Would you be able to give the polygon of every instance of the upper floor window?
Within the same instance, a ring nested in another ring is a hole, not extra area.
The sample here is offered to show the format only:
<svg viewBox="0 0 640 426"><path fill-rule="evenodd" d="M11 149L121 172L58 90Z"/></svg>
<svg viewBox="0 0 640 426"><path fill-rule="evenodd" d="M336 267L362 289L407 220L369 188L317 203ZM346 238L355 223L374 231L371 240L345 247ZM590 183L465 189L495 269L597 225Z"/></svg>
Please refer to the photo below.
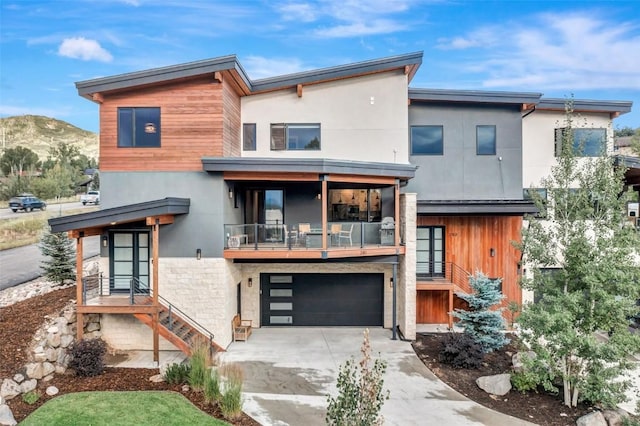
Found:
<svg viewBox="0 0 640 426"><path fill-rule="evenodd" d="M120 107L118 110L118 147L161 147L160 107Z"/></svg>
<svg viewBox="0 0 640 426"><path fill-rule="evenodd" d="M443 155L443 126L411 126L411 155Z"/></svg>
<svg viewBox="0 0 640 426"><path fill-rule="evenodd" d="M320 124L284 124L271 124L271 150L320 150Z"/></svg>
<svg viewBox="0 0 640 426"><path fill-rule="evenodd" d="M477 125L476 128L476 147L477 155L496 155L496 125Z"/></svg>
<svg viewBox="0 0 640 426"><path fill-rule="evenodd" d="M560 128L555 130L555 155L560 156L563 139L568 138L572 140L573 151L574 155L584 157L593 157L603 155L606 151L606 129L602 128L572 128L570 132L568 128Z"/></svg>
<svg viewBox="0 0 640 426"><path fill-rule="evenodd" d="M256 151L256 123L243 123L243 150L248 151Z"/></svg>

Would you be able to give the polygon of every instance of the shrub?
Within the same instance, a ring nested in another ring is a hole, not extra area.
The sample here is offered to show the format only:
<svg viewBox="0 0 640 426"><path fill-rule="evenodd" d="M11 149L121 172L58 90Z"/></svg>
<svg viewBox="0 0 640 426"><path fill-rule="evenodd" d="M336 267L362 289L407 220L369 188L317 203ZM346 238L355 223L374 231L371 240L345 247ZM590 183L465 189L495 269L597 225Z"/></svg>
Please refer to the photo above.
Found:
<svg viewBox="0 0 640 426"><path fill-rule="evenodd" d="M204 395L206 403L211 403L214 401L219 401L221 396L220 387L219 372L215 369L211 369L209 374L205 375L204 388Z"/></svg>
<svg viewBox="0 0 640 426"><path fill-rule="evenodd" d="M106 352L106 343L100 339L82 339L72 345L69 352L70 358L69 367L75 371L77 376L87 377L99 375L104 371L104 356Z"/></svg>
<svg viewBox="0 0 640 426"><path fill-rule="evenodd" d="M166 370L164 378L167 383L172 384L186 384L188 381L191 368L189 364L179 363L175 363L168 366Z"/></svg>
<svg viewBox="0 0 640 426"><path fill-rule="evenodd" d="M484 358L485 353L482 347L473 337L466 333L450 333L445 339L439 354L439 358L440 362L451 365L456 368L475 369L479 368Z"/></svg>
<svg viewBox="0 0 640 426"><path fill-rule="evenodd" d="M30 405L31 405L37 402L40 398L40 393L35 390L22 394L22 400L26 403Z"/></svg>
<svg viewBox="0 0 640 426"><path fill-rule="evenodd" d="M211 364L210 347L208 343L205 339L195 339L191 346L190 370L189 375L189 385L195 390L203 390L206 377L208 373L208 368Z"/></svg>
<svg viewBox="0 0 640 426"><path fill-rule="evenodd" d="M537 390L538 380L538 376L530 371L523 371L521 372L515 372L511 374L511 382L515 389L523 393L533 390Z"/></svg>
<svg viewBox="0 0 640 426"><path fill-rule="evenodd" d="M221 395L219 401L219 405L223 415L230 420L234 420L239 418L242 412L242 401L243 371L239 365L231 363L232 364L225 364L219 368L219 374L224 378Z"/></svg>
<svg viewBox="0 0 640 426"><path fill-rule="evenodd" d="M371 367L371 351L367 329L364 333L364 338L361 350L364 358L357 364L361 367L357 369L354 359L347 360L340 368L337 382L338 394L336 398L328 397L328 406L325 422L330 425L381 425L384 420L380 414L384 401L389 399L389 391L383 392L383 376L386 369L386 363L380 359L376 359Z"/></svg>

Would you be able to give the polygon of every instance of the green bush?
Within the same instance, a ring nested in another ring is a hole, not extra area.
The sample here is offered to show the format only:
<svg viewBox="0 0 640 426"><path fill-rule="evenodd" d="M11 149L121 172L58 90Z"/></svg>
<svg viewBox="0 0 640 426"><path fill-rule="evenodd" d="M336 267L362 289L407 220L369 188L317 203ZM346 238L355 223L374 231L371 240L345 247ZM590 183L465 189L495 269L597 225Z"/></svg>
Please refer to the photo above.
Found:
<svg viewBox="0 0 640 426"><path fill-rule="evenodd" d="M184 384L188 383L191 368L189 364L177 363L168 366L164 376L165 381L170 384Z"/></svg>
<svg viewBox="0 0 640 426"><path fill-rule="evenodd" d="M523 393L525 393L532 390L536 390L538 385L538 376L530 371L524 371L520 372L515 372L511 374L511 382L515 389Z"/></svg>
<svg viewBox="0 0 640 426"><path fill-rule="evenodd" d="M106 352L106 343L100 339L83 339L74 343L69 350L70 358L69 367L73 369L77 376L86 377L95 376L101 374L104 370L104 356Z"/></svg>
<svg viewBox="0 0 640 426"><path fill-rule="evenodd" d="M473 337L466 333L450 333L445 339L442 345L439 355L440 362L451 365L456 368L475 369L480 367L485 355L483 348Z"/></svg>
<svg viewBox="0 0 640 426"><path fill-rule="evenodd" d="M30 405L31 405L37 402L40 398L40 393L35 390L22 394L22 400L26 403Z"/></svg>
<svg viewBox="0 0 640 426"><path fill-rule="evenodd" d="M242 413L242 400L243 372L240 366L236 364L227 364L219 367L219 374L224 378L221 395L219 400L219 404L222 414L228 419L233 421L239 418Z"/></svg>
<svg viewBox="0 0 640 426"><path fill-rule="evenodd" d="M206 403L211 403L215 401L219 401L221 396L220 387L219 372L215 369L211 369L209 373L205 376L204 387L204 395Z"/></svg>

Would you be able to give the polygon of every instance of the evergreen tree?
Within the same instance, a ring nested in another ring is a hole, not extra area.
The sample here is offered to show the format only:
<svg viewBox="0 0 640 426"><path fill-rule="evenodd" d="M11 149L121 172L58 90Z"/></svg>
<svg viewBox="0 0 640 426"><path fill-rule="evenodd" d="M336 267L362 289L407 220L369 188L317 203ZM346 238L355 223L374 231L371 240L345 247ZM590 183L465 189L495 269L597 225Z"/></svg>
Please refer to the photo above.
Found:
<svg viewBox="0 0 640 426"><path fill-rule="evenodd" d="M504 296L499 289L500 279L491 280L479 271L475 277L471 276L469 280L474 293L470 294L464 293L456 293L457 296L467 302L469 306L468 310L456 309L451 314L460 320L459 325L464 328L464 332L470 335L482 348L485 353L489 353L506 345L510 341L504 336L505 322L501 313L502 309L490 309L500 303Z"/></svg>
<svg viewBox="0 0 640 426"><path fill-rule="evenodd" d="M66 233L51 233L49 230L42 238L40 245L40 249L43 255L47 257L42 263L42 268L46 277L51 281L58 285L62 285L67 281L71 281L75 280L74 249L71 241L68 237Z"/></svg>
<svg viewBox="0 0 640 426"><path fill-rule="evenodd" d="M559 155L549 177L540 184L549 190L550 198L546 203L534 194L538 207L547 213L545 221L528 217L528 226L524 227L522 250L527 269L531 272L522 282L523 288L534 292L540 297L536 303L525 305L518 320L522 327L524 341L536 354L530 369L537 374L537 381L549 390L558 390L557 383L561 380L565 405L575 407L581 399L606 406L614 406L625 398L624 391L628 385L620 376L630 368L627 357L640 351L640 336L629 333L628 318L637 312L636 299L640 298L640 270L637 257L640 246L640 235L625 217L628 197L623 191L624 169L613 167L612 158L607 156L577 158L574 131L575 125L572 104L568 102ZM582 127L589 127L588 123L578 123Z"/></svg>

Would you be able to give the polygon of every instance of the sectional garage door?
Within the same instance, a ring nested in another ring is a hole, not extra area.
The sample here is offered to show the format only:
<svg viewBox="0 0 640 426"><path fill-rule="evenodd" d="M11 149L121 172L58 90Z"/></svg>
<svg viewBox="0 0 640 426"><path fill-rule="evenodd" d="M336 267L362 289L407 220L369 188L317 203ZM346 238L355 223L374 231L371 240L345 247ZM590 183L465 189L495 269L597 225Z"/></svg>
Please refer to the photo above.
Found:
<svg viewBox="0 0 640 426"><path fill-rule="evenodd" d="M383 326L383 274L261 274L261 309L263 326Z"/></svg>

